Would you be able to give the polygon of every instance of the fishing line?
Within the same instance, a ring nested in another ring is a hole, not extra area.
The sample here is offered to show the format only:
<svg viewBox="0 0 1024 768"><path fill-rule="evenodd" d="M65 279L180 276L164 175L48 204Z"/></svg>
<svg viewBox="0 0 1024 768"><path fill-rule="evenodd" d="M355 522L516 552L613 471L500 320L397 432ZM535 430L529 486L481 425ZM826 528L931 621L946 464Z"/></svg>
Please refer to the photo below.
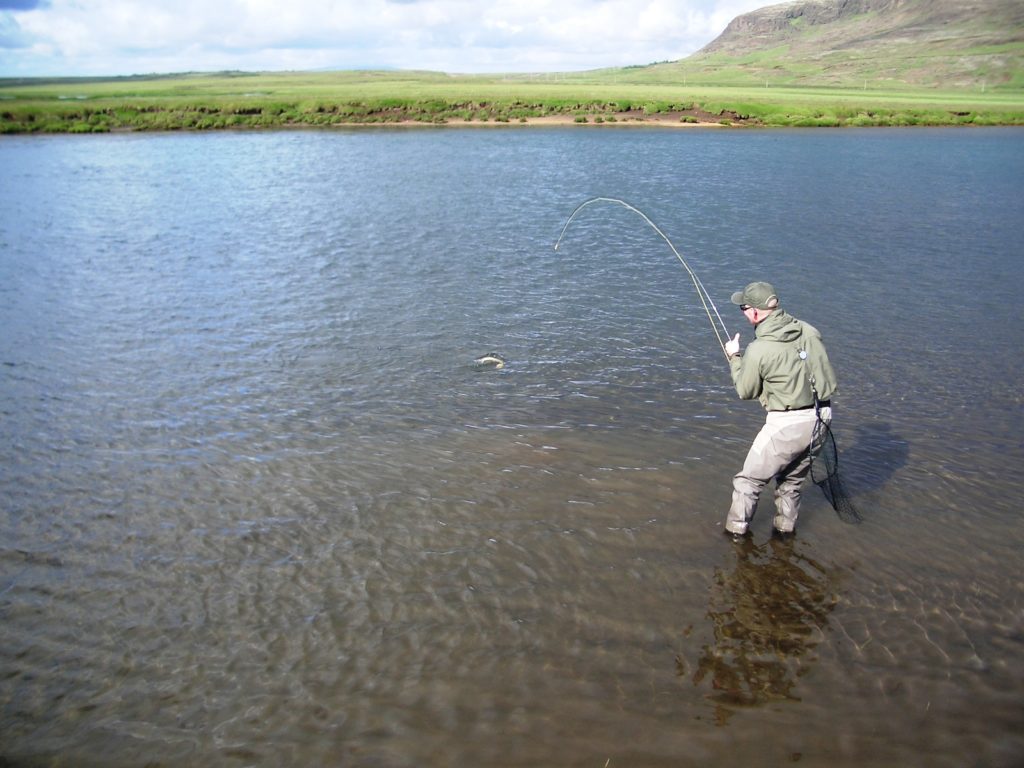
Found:
<svg viewBox="0 0 1024 768"><path fill-rule="evenodd" d="M671 241L659 227L642 211L620 199L605 197L597 197L587 200L577 206L568 218L554 246L556 252L568 228L579 212L588 206L598 203L610 203L620 205L637 214L660 235L687 272L692 281L721 348L728 360L728 355L725 350L725 344L731 337L712 299L696 274L680 254ZM715 323L716 318L721 327L721 332Z"/></svg>

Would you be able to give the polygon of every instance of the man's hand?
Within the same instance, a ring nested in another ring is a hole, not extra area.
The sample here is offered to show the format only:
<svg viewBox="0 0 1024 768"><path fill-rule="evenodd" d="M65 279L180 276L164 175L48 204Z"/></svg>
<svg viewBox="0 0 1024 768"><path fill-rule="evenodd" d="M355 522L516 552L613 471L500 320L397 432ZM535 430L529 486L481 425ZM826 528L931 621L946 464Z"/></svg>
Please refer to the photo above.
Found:
<svg viewBox="0 0 1024 768"><path fill-rule="evenodd" d="M740 348L739 339L741 334L737 333L733 338L726 342L725 347L725 351L728 357L731 358L739 354Z"/></svg>

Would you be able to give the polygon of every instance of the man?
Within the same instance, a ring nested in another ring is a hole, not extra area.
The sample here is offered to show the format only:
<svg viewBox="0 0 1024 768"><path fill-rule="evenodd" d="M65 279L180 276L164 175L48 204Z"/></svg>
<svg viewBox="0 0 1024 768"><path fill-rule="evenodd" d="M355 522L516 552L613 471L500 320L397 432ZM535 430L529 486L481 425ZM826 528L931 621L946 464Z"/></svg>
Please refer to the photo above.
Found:
<svg viewBox="0 0 1024 768"><path fill-rule="evenodd" d="M810 468L812 439L819 417L826 425L831 419L830 399L836 388L836 379L819 332L812 326L788 314L781 308L774 288L766 282L753 282L731 297L755 329L755 338L741 355L738 333L724 345L735 386L740 399L759 399L767 411L766 422L751 446L741 471L734 476L732 502L725 523L726 533L738 538L746 535L761 492L770 480L776 479L774 531L781 535L791 534L795 529L799 512L801 488Z"/></svg>

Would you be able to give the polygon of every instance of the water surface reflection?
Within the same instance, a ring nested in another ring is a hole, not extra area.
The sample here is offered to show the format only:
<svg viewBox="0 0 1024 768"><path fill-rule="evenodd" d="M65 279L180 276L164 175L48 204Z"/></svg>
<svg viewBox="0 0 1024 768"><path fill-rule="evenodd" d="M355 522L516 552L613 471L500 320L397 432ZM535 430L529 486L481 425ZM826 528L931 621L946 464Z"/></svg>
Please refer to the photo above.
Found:
<svg viewBox="0 0 1024 768"><path fill-rule="evenodd" d="M802 553L796 540L772 538L760 546L748 538L734 545L734 564L731 569L716 567L707 616L713 629L713 642L703 647L693 678L694 686L710 685L707 696L715 705L716 723L725 725L736 709L778 700L799 700L796 690L798 679L808 672L815 659L814 651L828 627L829 617L837 602L835 578L818 562Z"/></svg>

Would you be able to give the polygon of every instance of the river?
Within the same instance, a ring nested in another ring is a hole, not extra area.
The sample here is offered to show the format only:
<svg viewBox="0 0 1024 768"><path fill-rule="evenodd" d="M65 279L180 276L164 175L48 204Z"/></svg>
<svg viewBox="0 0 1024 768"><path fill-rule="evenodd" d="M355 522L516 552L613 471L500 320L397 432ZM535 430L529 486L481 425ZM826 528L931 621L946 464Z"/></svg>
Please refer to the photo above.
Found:
<svg viewBox="0 0 1024 768"><path fill-rule="evenodd" d="M1019 129L803 130L500 127L29 137L0 139L0 764L23 766L691 766L798 763L802 766L1014 766L1024 761L1024 521L1018 507L1023 448L1021 287L1024 283L1024 134ZM834 423L842 477L864 521L846 526L810 484L795 539L772 540L770 493L742 546L721 535L732 480L764 416L759 404L737 400L717 338L686 272L659 234L624 206L593 204L576 217L557 251L552 247L574 207L597 195L627 200L657 224L705 285L729 330L748 344L752 331L728 297L753 279L773 282L786 310L821 330L840 380ZM487 351L507 358L503 368L473 364Z"/></svg>

